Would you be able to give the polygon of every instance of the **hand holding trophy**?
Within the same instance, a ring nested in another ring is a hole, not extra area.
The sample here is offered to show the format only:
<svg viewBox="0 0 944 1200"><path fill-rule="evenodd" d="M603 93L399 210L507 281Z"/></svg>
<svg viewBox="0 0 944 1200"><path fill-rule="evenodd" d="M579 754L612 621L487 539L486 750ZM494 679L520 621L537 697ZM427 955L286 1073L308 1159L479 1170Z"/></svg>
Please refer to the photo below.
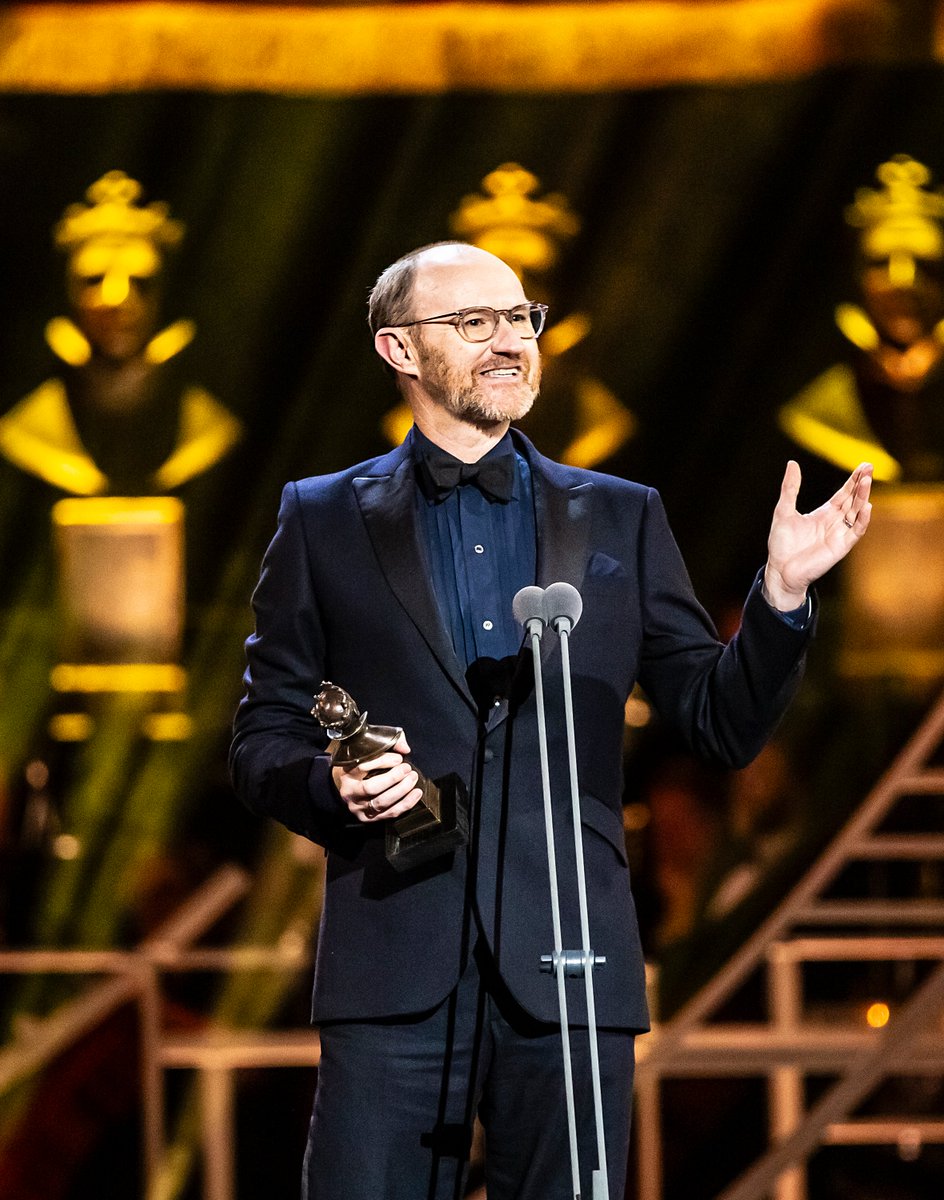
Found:
<svg viewBox="0 0 944 1200"><path fill-rule="evenodd" d="M395 870L404 871L442 856L467 843L469 822L467 791L458 776L451 774L434 782L426 778L416 767L421 798L411 810L387 824L385 855ZM334 765L342 767L367 763L392 749L403 735L402 728L367 724L367 712L361 714L350 694L337 685L324 680L310 713L327 731L331 740L327 750Z"/></svg>

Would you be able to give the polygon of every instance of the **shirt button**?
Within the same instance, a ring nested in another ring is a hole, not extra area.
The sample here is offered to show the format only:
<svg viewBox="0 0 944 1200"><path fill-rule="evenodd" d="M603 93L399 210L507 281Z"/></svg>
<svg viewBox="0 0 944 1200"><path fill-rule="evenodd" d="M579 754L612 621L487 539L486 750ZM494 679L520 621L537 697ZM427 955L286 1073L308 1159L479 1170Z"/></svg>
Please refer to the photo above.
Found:
<svg viewBox="0 0 944 1200"><path fill-rule="evenodd" d="M494 757L494 751L490 748L486 748L484 751L483 758L485 762L491 762Z"/></svg>
<svg viewBox="0 0 944 1200"><path fill-rule="evenodd" d="M484 553L484 548L481 544L477 544L473 547L476 554L480 554Z"/></svg>
<svg viewBox="0 0 944 1200"><path fill-rule="evenodd" d="M490 620L485 620L483 623L483 629L487 631L492 630L493 626L493 622Z"/></svg>

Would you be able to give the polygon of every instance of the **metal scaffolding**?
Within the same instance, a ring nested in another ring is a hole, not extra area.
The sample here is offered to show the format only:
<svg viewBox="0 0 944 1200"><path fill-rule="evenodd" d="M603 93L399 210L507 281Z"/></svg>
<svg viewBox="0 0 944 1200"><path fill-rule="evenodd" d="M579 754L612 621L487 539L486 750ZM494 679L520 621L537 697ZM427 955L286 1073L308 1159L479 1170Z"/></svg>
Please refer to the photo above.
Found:
<svg viewBox="0 0 944 1200"><path fill-rule="evenodd" d="M807 1200L806 1159L820 1145L910 1144L944 1142L944 1117L917 1120L908 1114L866 1119L851 1116L881 1081L895 1075L944 1075L944 1045L940 1023L944 1002L944 937L929 933L944 925L944 901L937 899L837 899L826 896L844 868L853 862L939 862L944 859L944 837L932 831L903 834L884 829L892 810L905 798L944 796L944 768L931 764L944 739L944 693L863 803L785 899L720 971L675 1016L640 1041L637 1074L636 1129L639 1200L661 1200L663 1192L663 1148L661 1124L661 1084L665 1079L683 1077L766 1077L768 1094L769 1148L717 1200ZM910 993L882 1029L814 1020L804 1009L804 964L855 961L922 963ZM767 1021L739 1025L716 1020L722 1007L757 970L767 975ZM805 1101L806 1079L813 1074L834 1076L836 1081L811 1107Z"/></svg>
<svg viewBox="0 0 944 1200"><path fill-rule="evenodd" d="M230 865L217 871L164 925L130 951L34 950L0 951L0 974L103 976L46 1018L20 1021L14 1041L0 1049L0 1096L46 1067L57 1055L128 1002L136 1002L139 1018L143 1172L147 1196L153 1200L160 1195L167 1148L167 1112L165 1073L171 1069L191 1069L198 1073L204 1200L232 1200L235 1196L234 1075L240 1068L274 1066L316 1066L319 1058L319 1036L311 1029L283 1032L212 1028L199 1034L173 1034L162 1026L161 984L164 973L269 970L295 973L309 961L295 943L258 946L196 947L192 944L249 891L250 879L244 870Z"/></svg>

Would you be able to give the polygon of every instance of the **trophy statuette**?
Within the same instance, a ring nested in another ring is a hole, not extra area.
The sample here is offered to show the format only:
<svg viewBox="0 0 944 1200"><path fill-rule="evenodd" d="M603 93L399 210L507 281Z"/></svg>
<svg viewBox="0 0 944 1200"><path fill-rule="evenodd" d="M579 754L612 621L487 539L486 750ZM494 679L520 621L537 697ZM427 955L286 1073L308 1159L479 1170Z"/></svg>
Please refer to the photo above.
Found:
<svg viewBox="0 0 944 1200"><path fill-rule="evenodd" d="M415 767L422 796L414 807L396 819L386 822L386 858L396 870L404 871L437 858L468 843L468 795L461 780L454 773L435 781L429 780ZM394 747L403 734L402 728L368 724L366 710L362 715L351 696L342 688L328 681L323 681L310 714L326 729L331 740L327 750L334 765L345 766L368 763Z"/></svg>

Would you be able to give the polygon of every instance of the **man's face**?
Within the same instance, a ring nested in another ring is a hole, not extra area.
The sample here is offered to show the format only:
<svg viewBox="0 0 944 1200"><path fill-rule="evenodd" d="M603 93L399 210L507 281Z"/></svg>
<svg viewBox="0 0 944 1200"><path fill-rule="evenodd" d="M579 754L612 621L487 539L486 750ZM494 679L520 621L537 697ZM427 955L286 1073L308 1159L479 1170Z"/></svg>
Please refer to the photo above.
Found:
<svg viewBox="0 0 944 1200"><path fill-rule="evenodd" d="M520 419L530 410L539 390L541 366L536 338L522 339L503 316L487 342L468 343L451 324L414 325L406 331L415 349L419 385L430 401L460 419L484 428ZM481 305L506 310L526 301L520 281L511 269L498 259L481 251L465 251L446 260L424 263L417 272L410 315L418 319Z"/></svg>

